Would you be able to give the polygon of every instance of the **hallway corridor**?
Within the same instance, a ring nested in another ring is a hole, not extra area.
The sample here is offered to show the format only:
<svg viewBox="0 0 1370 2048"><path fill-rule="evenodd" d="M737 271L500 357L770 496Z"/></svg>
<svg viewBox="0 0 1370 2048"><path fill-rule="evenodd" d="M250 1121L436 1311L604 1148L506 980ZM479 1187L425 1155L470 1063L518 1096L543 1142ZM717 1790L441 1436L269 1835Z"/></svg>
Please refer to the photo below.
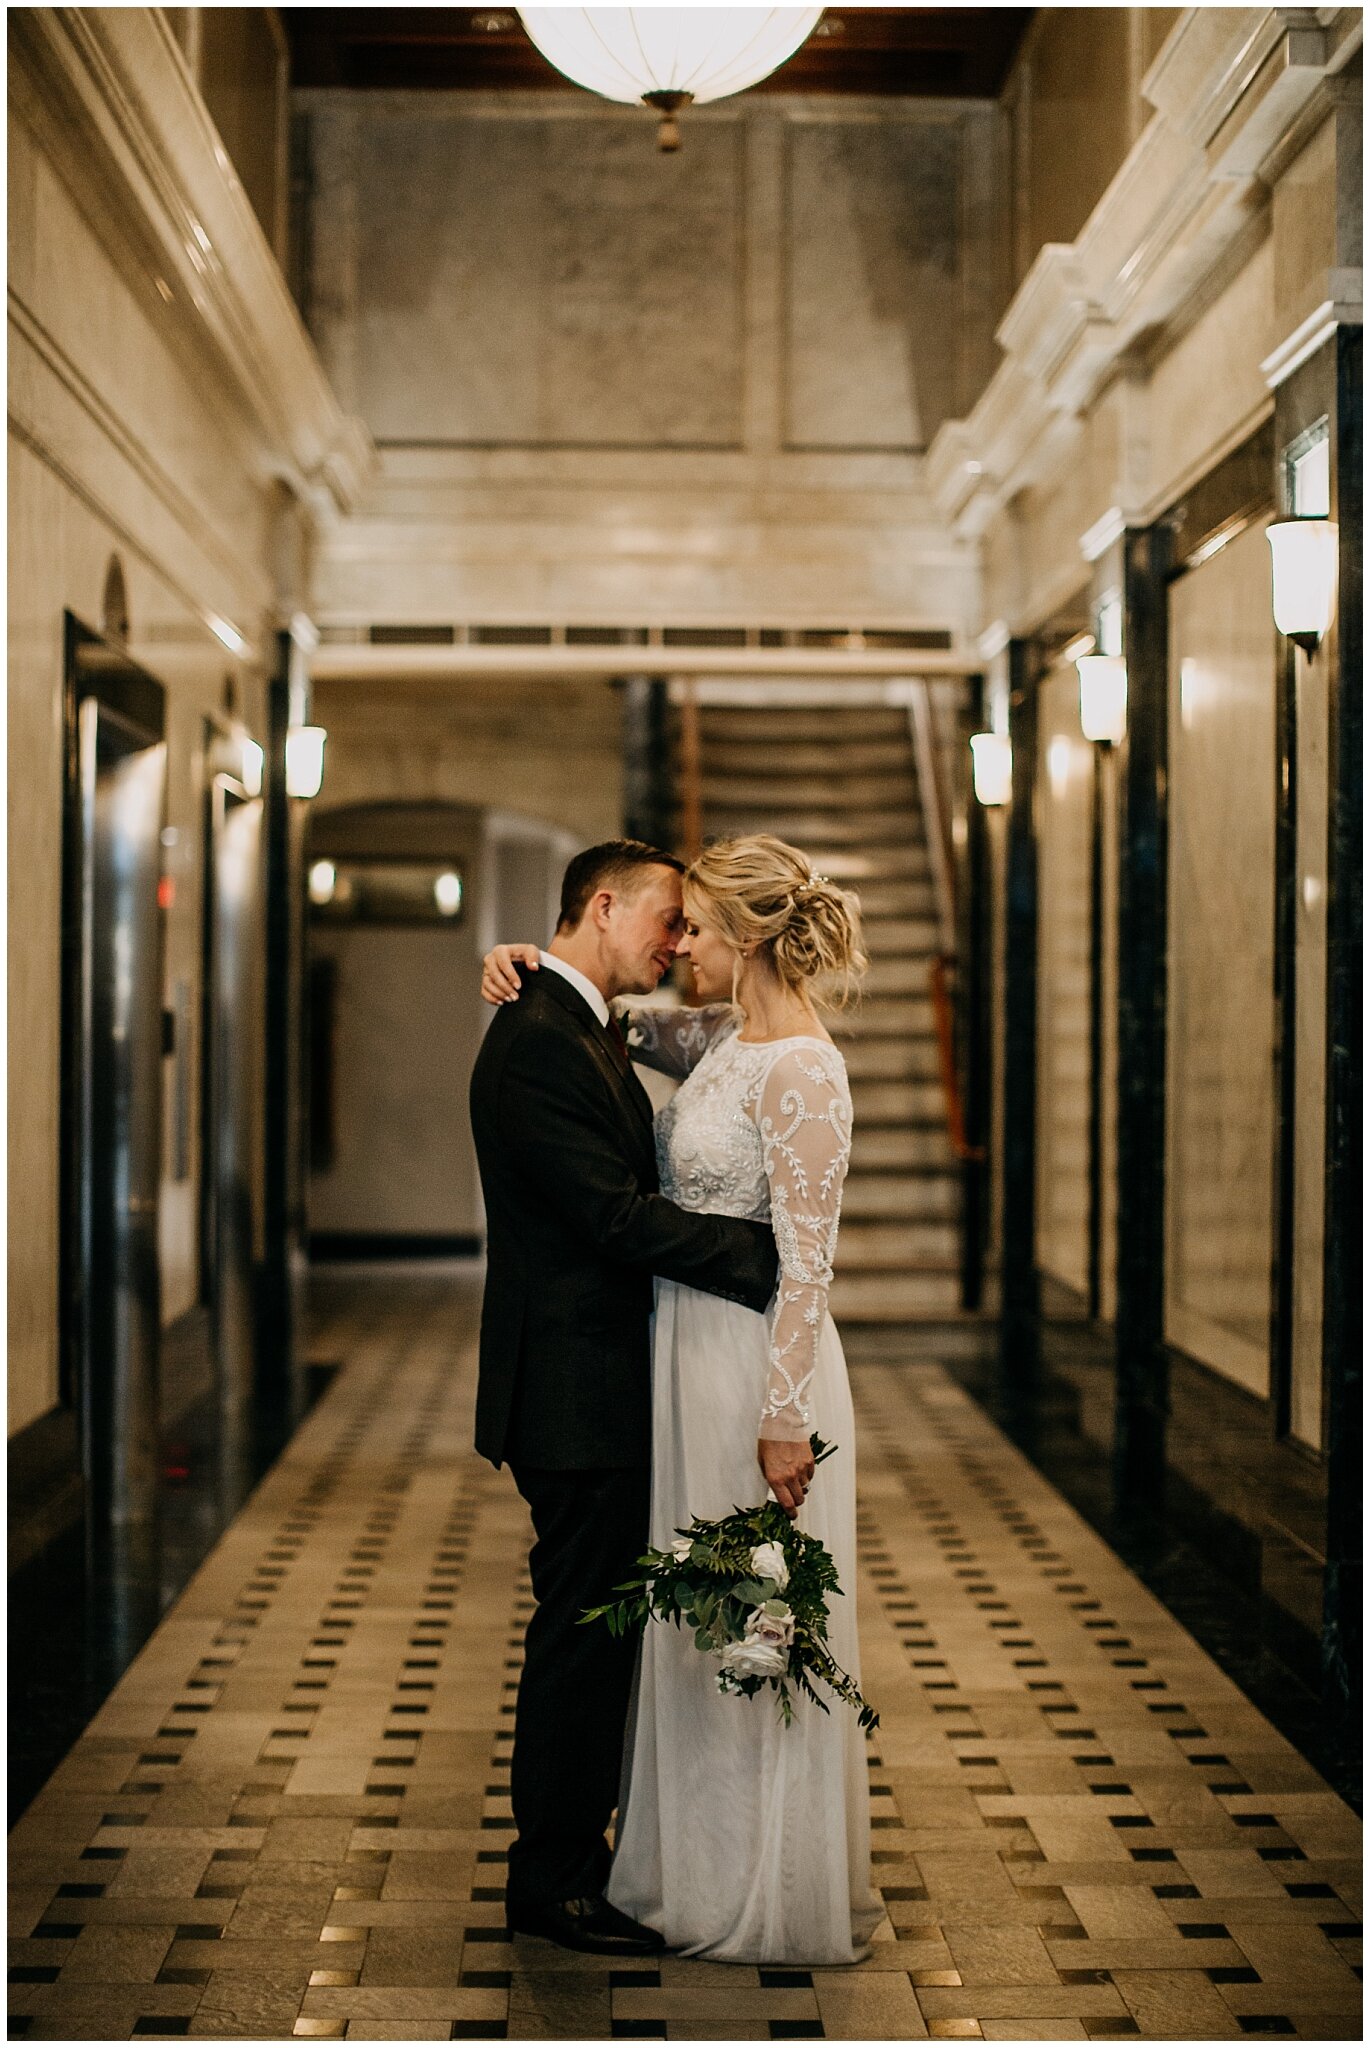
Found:
<svg viewBox="0 0 1370 2048"><path fill-rule="evenodd" d="M629 1970L504 1935L501 1880L508 1829L507 1770L527 1590L524 1510L511 1484L470 1450L477 1289L467 1278L316 1275L309 1356L342 1365L324 1397L10 1838L12 2038L1038 2038L1360 2038L1359 1826L1354 1816L936 1364L858 1365L864 1677L883 1722L871 1744L875 1873L890 1912L868 1963L850 1971L755 1970L664 1960Z"/></svg>

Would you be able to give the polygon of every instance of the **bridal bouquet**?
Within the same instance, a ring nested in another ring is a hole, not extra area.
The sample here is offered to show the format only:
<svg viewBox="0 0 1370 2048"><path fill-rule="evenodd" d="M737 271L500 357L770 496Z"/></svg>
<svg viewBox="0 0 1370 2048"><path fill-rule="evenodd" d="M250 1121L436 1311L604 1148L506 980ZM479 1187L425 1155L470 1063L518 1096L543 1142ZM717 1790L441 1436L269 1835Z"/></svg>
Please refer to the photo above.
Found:
<svg viewBox="0 0 1370 2048"><path fill-rule="evenodd" d="M879 1718L854 1681L836 1662L827 1644L828 1594L842 1595L833 1559L821 1541L798 1530L775 1501L710 1522L694 1517L689 1528L680 1530L669 1551L648 1551L638 1561L643 1573L615 1589L627 1597L586 1611L584 1623L602 1619L617 1636L654 1618L691 1627L698 1650L717 1659L719 1691L750 1698L768 1684L778 1691L782 1720L791 1722L796 1691L828 1712L828 1705L815 1688L815 1680L856 1710L861 1727L874 1730ZM835 1450L815 1435L810 1441L817 1465Z"/></svg>

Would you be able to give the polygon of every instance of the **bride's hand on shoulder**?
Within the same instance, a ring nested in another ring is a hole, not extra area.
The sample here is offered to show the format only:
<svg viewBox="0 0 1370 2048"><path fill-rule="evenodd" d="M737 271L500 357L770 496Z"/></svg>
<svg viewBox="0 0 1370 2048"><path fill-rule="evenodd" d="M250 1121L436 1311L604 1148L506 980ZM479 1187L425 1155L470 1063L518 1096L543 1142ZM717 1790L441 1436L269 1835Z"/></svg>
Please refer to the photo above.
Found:
<svg viewBox="0 0 1370 2048"><path fill-rule="evenodd" d="M487 1003L497 1006L517 999L521 991L515 963L520 963L535 971L540 967L540 950L536 945L516 943L497 945L484 955L480 994Z"/></svg>
<svg viewBox="0 0 1370 2048"><path fill-rule="evenodd" d="M808 1438L794 1441L763 1437L758 1440L758 1462L769 1487L776 1500L792 1521L798 1515L814 1475L815 1461Z"/></svg>

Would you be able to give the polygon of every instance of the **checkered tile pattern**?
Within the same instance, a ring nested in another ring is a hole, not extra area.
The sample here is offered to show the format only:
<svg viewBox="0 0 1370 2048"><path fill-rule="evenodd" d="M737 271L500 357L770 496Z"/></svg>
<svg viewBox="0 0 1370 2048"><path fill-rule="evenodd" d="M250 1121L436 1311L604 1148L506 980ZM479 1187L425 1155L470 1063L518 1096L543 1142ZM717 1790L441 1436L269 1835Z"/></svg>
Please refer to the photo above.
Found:
<svg viewBox="0 0 1370 2048"><path fill-rule="evenodd" d="M666 1959L630 1969L505 1934L502 1904L514 1698L529 1600L523 1503L470 1449L477 1292L460 1279L339 1277L320 1284L312 1347L345 1369L10 1838L12 2038L719 2039L1360 2038L1359 1826L1356 1818L934 1363L859 1366L861 1606L865 1685L883 1716L870 1747L875 1873L889 1912L869 1963L845 1970L753 1969Z"/></svg>

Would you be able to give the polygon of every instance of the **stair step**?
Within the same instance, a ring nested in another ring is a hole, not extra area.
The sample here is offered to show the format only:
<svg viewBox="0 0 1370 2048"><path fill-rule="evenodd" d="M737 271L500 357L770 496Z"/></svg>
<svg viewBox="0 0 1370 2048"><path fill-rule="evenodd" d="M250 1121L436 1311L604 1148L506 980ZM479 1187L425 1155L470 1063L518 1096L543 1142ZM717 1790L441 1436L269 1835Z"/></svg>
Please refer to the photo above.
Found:
<svg viewBox="0 0 1370 2048"><path fill-rule="evenodd" d="M772 777L802 775L849 778L895 774L912 783L910 744L907 735L900 741L870 742L851 740L838 744L828 737L819 742L797 741L782 737L763 744L736 739L730 732L722 731L701 737L703 771L709 775Z"/></svg>
<svg viewBox="0 0 1370 2048"><path fill-rule="evenodd" d="M849 1073L856 1128L867 1129L890 1125L924 1123L945 1117L945 1104L940 1079L926 1079L921 1081L852 1079Z"/></svg>
<svg viewBox="0 0 1370 2048"><path fill-rule="evenodd" d="M830 1308L840 1330L844 1323L917 1321L939 1319L956 1314L960 1307L960 1287L958 1271L927 1268L901 1274L836 1275L830 1294Z"/></svg>
<svg viewBox="0 0 1370 2048"><path fill-rule="evenodd" d="M851 885L859 896L864 916L872 920L936 920L936 900L930 873L924 878L883 878L872 870L854 878Z"/></svg>
<svg viewBox="0 0 1370 2048"><path fill-rule="evenodd" d="M950 1168L936 1168L909 1174L850 1175L843 1190L839 1242L849 1223L880 1220L901 1223L925 1219L954 1220L960 1215L960 1176Z"/></svg>
<svg viewBox="0 0 1370 2048"><path fill-rule="evenodd" d="M940 1072L937 1047L933 1038L903 1039L870 1038L860 1041L851 1037L839 1017L830 1021L830 1028L842 1052L852 1086L864 1081L883 1080L903 1081L936 1080Z"/></svg>
<svg viewBox="0 0 1370 2048"><path fill-rule="evenodd" d="M906 1169L921 1165L950 1167L953 1159L944 1121L900 1127L876 1127L865 1131L858 1127L853 1130L851 1165L852 1174Z"/></svg>
<svg viewBox="0 0 1370 2048"><path fill-rule="evenodd" d="M896 813L908 826L916 827L919 816L916 785L911 774L847 777L839 773L840 754L824 776L791 773L778 764L766 775L724 773L714 761L706 759L701 776L702 799L706 809L755 809L766 813L811 808L858 819L877 811Z"/></svg>
<svg viewBox="0 0 1370 2048"><path fill-rule="evenodd" d="M959 1225L954 1218L921 1220L916 1222L852 1219L844 1211L839 1231L836 1270L846 1277L856 1278L866 1272L902 1272L927 1265L954 1266L959 1254Z"/></svg>
<svg viewBox="0 0 1370 2048"><path fill-rule="evenodd" d="M896 1034L933 1039L936 1033L931 998L889 997L876 994L867 997L843 1015L843 1033L859 1040Z"/></svg>
<svg viewBox="0 0 1370 2048"><path fill-rule="evenodd" d="M935 918L892 918L871 916L867 910L864 891L856 891L861 899L863 943L867 954L872 960L913 955L925 963L938 948L938 927Z"/></svg>
<svg viewBox="0 0 1370 2048"><path fill-rule="evenodd" d="M805 851L816 868L823 868L823 856L829 849L842 851L899 849L915 856L901 873L931 872L919 816L902 807L889 810L848 810L821 811L783 808L783 791L776 791L754 804L742 805L716 801L706 784L703 791L704 828L708 836L731 837L767 832Z"/></svg>
<svg viewBox="0 0 1370 2048"><path fill-rule="evenodd" d="M790 743L811 744L829 749L842 742L899 744L910 745L908 717L903 711L869 707L844 710L834 707L788 707L732 709L710 706L700 708L701 745L711 746L718 740L745 742L768 747Z"/></svg>
<svg viewBox="0 0 1370 2048"><path fill-rule="evenodd" d="M862 980L863 1001L884 996L928 996L930 986L930 969L927 956L904 954L874 958Z"/></svg>

